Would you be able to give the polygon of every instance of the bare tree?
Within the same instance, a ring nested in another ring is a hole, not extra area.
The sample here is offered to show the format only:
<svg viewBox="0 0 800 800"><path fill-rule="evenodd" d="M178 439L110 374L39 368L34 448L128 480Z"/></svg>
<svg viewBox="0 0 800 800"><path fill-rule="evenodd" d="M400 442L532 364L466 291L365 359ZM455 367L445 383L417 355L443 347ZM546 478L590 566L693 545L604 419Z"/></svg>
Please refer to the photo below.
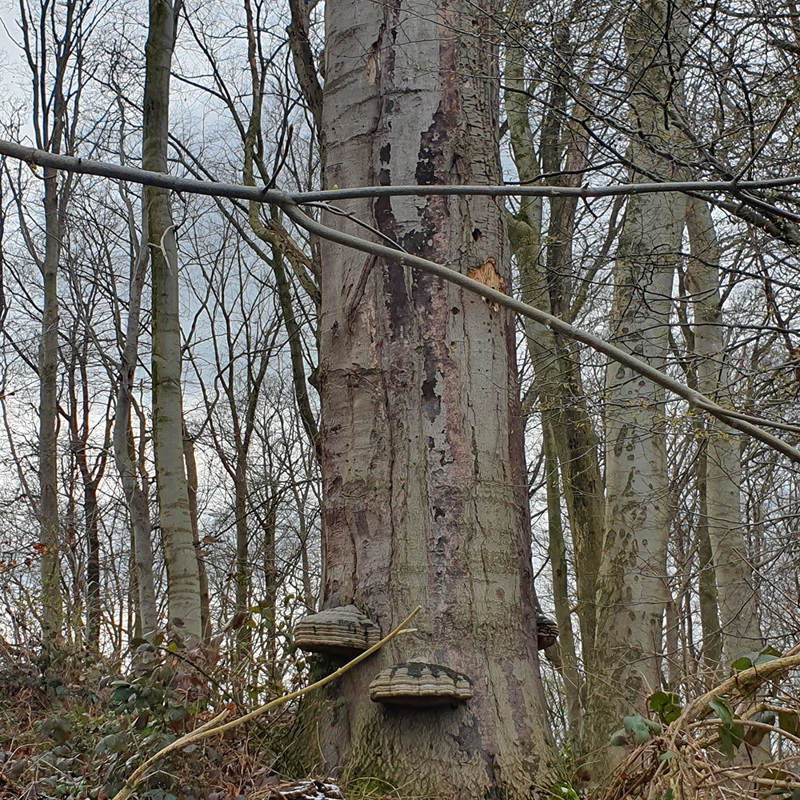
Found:
<svg viewBox="0 0 800 800"><path fill-rule="evenodd" d="M181 344L177 243L168 192L147 186L144 196L152 279L153 326L152 345L153 382L153 434L159 514L168 580L170 629L186 640L198 640L203 636L198 565L192 530L187 481L184 465L182 397L181 392ZM159 172L168 172L167 155L171 58L175 42L177 19L182 3L174 4L169 0L151 0L144 102L142 168Z"/></svg>

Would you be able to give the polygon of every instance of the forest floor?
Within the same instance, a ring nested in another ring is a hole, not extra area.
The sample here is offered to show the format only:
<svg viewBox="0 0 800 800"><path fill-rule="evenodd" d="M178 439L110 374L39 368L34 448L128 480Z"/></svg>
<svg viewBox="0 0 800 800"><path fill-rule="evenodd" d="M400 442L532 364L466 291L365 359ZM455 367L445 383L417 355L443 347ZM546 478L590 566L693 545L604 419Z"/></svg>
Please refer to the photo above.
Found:
<svg viewBox="0 0 800 800"><path fill-rule="evenodd" d="M182 676L166 656L124 674L120 665L94 656L61 650L47 656L0 644L0 800L81 798L111 800L129 776L147 757L212 717L205 689L214 676ZM256 720L249 725L185 748L164 758L138 787L135 797L145 800L257 800L337 797L337 787L314 779L292 784L292 777L281 773L279 765L285 761L275 743L284 740L293 723L291 711L284 711L273 717Z"/></svg>

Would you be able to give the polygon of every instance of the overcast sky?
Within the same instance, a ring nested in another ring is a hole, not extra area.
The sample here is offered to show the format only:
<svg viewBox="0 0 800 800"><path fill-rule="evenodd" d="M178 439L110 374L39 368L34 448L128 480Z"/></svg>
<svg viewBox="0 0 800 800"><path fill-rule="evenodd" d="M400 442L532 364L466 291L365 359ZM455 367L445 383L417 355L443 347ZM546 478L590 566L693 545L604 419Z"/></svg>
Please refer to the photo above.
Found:
<svg viewBox="0 0 800 800"><path fill-rule="evenodd" d="M21 52L14 42L18 35L17 16L11 0L0 0L0 102L6 102L10 95L17 97L23 96L24 91L23 84Z"/></svg>

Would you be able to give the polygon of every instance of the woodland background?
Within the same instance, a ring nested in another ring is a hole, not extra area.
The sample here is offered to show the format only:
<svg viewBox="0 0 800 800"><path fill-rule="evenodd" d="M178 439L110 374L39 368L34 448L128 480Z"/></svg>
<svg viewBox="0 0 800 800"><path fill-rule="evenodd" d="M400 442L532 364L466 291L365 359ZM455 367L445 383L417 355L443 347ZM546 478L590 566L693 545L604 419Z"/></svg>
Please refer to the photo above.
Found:
<svg viewBox="0 0 800 800"><path fill-rule="evenodd" d="M171 219L148 249L141 186L55 171L3 156L0 170L0 793L7 797L111 797L142 757L205 718L207 706L229 701L246 710L310 682L318 668L293 645L293 627L320 607L325 565L321 547L318 323L322 290L319 242L272 206L191 194L171 193ZM731 674L791 651L800 629L798 466L767 444L733 429L648 382L619 375L604 356L553 331L521 319L516 323L536 591L541 610L558 622L559 642L541 660L550 742L546 784L558 796L582 791L585 758L660 690L678 710ZM498 137L504 179L529 186L598 187L663 181L764 181L797 173L800 14L793 0L510 3L497 18L501 104ZM757 421L778 423L776 434L795 447L800 440L799 204L789 187L599 197L505 197L513 274L507 292L600 338L614 341L680 382ZM175 5L166 170L142 150L148 22L141 2L22 1L3 15L13 48L5 56L2 138L79 157L201 179L311 192L321 186L322 88L325 83L324 4L289 0L288 6L248 0ZM294 706L248 731L175 757L141 795L155 799L254 796L257 788L305 774L305 762L290 746L304 724ZM190 542L201 590L196 608L199 638L166 629L169 580L163 546L170 535L166 496L157 499L153 431L167 413L180 418L180 436L166 446L185 475ZM747 763L778 761L788 795L798 786L790 764L797 745L797 709L791 678L770 690L782 720L762 702L749 707L774 729ZM147 253L164 254L162 274L176 278L178 315L159 329ZM182 366L179 377L160 375L175 390L171 412L153 405L154 362ZM647 487L627 484L617 465L631 453L650 464ZM652 549L654 565L637 596L628 557ZM391 780L361 778L348 789L361 794L403 793ZM740 754L743 735L716 710ZM635 719L621 731L627 744L639 741Z"/></svg>

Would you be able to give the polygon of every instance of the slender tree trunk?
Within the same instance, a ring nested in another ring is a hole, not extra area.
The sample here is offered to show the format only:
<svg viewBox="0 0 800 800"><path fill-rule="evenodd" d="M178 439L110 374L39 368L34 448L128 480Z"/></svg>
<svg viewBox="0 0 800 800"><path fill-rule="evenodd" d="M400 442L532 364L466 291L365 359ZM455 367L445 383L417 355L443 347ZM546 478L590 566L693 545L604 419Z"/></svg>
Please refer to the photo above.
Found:
<svg viewBox="0 0 800 800"><path fill-rule="evenodd" d="M600 558L603 527L603 489L598 458L597 438L587 409L573 346L544 326L525 320L528 347L534 368L542 413L543 429L550 431L562 476L561 484L573 541L578 609L584 663L589 667L594 646L596 577ZM575 205L570 199L551 199L550 222L545 268L542 263L542 210L540 198L522 198L519 214L509 221L510 244L519 266L522 300L549 313L558 313L568 320L571 289L559 276L570 275ZM524 76L524 49L512 45L506 52L505 101L514 158L521 183L532 183L541 172L558 172L561 167L561 127L556 121L565 116L565 89L554 90L548 124L543 134L542 157L548 161L540 168L534 149L528 114ZM572 131L565 166L579 176L585 157L585 144ZM571 629L560 629L562 649L573 638ZM563 65L569 58L563 51L557 60L562 66L562 80L567 79ZM561 49L565 50L569 29L565 26L560 41ZM563 183L574 179L568 176Z"/></svg>
<svg viewBox="0 0 800 800"><path fill-rule="evenodd" d="M169 627L186 639L200 639L203 633L200 582L190 514L187 480L184 472L181 379L181 333L180 329L177 242L167 191L145 186L144 195L152 270L153 325L152 342L153 400L153 434L159 514L168 580ZM150 25L146 51L142 164L143 169L165 173L169 172L167 160L170 71L175 36L175 22L178 10L170 0L150 0Z"/></svg>
<svg viewBox="0 0 800 800"><path fill-rule="evenodd" d="M277 603L278 581L276 554L276 534L278 499L273 492L270 499L263 529L264 543L264 554L263 561L265 586L264 591L264 602L266 614L268 651L267 655L269 663L268 671L272 687L278 688L281 680L277 663Z"/></svg>
<svg viewBox="0 0 800 800"><path fill-rule="evenodd" d="M59 205L58 172L50 168L44 168L45 254L40 264L43 283L43 304L41 338L39 349L39 457L38 461L40 496L39 520L40 526L43 642L48 646L61 637L63 616L61 590L59 523L57 491L57 441L58 419L57 380L59 314L57 277L63 230L60 220ZM58 129L58 138L54 134L53 152L59 152L61 135L62 121L57 115L55 123ZM61 107L56 109L56 115L63 114L63 97Z"/></svg>
<svg viewBox="0 0 800 800"><path fill-rule="evenodd" d="M667 475L665 437L665 399L663 389L616 362L607 366L605 418L606 434L606 514L604 546L598 581L597 635L586 721L589 750L599 753L593 771L599 778L614 761L607 737L627 713L647 713L647 696L662 686L661 663L664 607L668 599L666 572L670 490ZM684 200L673 193L633 196L628 201L616 257L610 336L616 345L663 370L668 350L668 329L674 271L680 248ZM642 0L631 10L625 29L629 79L631 118L636 130L629 149L629 159L645 173L669 176L671 165L647 145L669 143L670 131L665 128L666 107L680 63L668 12L669 0Z"/></svg>
<svg viewBox="0 0 800 800"><path fill-rule="evenodd" d="M700 522L707 531L712 553L722 635L724 659L728 663L744 652L760 649L762 645L753 570L747 558L747 544L741 522L739 436L735 430L710 417L706 422L704 459L705 513ZM730 405L719 283L720 250L707 204L692 198L687 205L686 220L691 249L686 278L694 309L694 334L698 389L719 403Z"/></svg>
<svg viewBox="0 0 800 800"><path fill-rule="evenodd" d="M560 659L559 669L563 680L570 743L572 748L580 749L582 717L583 711L581 702L583 683L578 667L571 617L571 606L569 594L569 573L562 526L560 482L558 476L558 462L552 430L547 425L543 437L544 441L548 521L548 550L553 580L553 598L559 633L558 647Z"/></svg>
<svg viewBox="0 0 800 800"><path fill-rule="evenodd" d="M703 667L710 672L711 682L716 679L722 660L722 634L720 626L718 600L712 548L709 536L707 503L708 489L706 478L707 451L705 442L701 441L695 469L698 497L697 549L699 566L698 588L701 628L703 636Z"/></svg>
<svg viewBox="0 0 800 800"><path fill-rule="evenodd" d="M149 502L149 481L144 469L137 469L137 460L131 421L132 391L138 356L138 344L142 293L148 261L147 238L144 234L138 253L131 266L128 311L119 373L113 441L115 462L120 478L127 505L132 535L133 557L136 572L137 604L138 617L143 636L151 636L158 628L158 619L154 585L153 556Z"/></svg>
<svg viewBox="0 0 800 800"><path fill-rule="evenodd" d="M198 497L198 473L195 454L194 441L189 435L184 422L183 427L183 444L192 535L192 539L197 561L200 592L201 622L204 640L210 639L212 631L211 626L209 587L206 566L202 551L199 534Z"/></svg>
<svg viewBox="0 0 800 800"><path fill-rule="evenodd" d="M100 562L100 549L98 531L98 517L97 482L90 479L84 481L84 508L87 543L87 611L86 615L87 629L87 647L99 653L100 641L100 632L102 609L101 603Z"/></svg>
<svg viewBox="0 0 800 800"><path fill-rule="evenodd" d="M249 618L251 578L249 556L249 540L247 520L247 493L246 454L238 456L234 479L235 501L234 505L236 536L236 574L235 597L235 615L245 623ZM252 636L250 627L246 624L241 624L236 631L237 642L236 646L237 658L248 660Z"/></svg>
<svg viewBox="0 0 800 800"><path fill-rule="evenodd" d="M321 387L323 408L322 461L324 497L325 607L354 603L387 631L419 602L423 610L414 622L418 633L394 640L363 667L345 674L335 692L346 701L326 709L320 730L320 747L329 768L345 769L351 776L378 776L410 795L454 798L527 797L541 763L546 737L543 693L538 672L526 483L517 387L513 317L472 294L391 263L322 243ZM398 2L392 6L358 2L327 5L324 180L327 186L494 183L499 180L496 3ZM344 208L408 250L509 285L502 204L492 199L435 197L349 202ZM385 709L369 700L368 686L378 669L409 660L439 664L467 675L473 683L473 699L455 708ZM350 228L339 216L327 223Z"/></svg>

